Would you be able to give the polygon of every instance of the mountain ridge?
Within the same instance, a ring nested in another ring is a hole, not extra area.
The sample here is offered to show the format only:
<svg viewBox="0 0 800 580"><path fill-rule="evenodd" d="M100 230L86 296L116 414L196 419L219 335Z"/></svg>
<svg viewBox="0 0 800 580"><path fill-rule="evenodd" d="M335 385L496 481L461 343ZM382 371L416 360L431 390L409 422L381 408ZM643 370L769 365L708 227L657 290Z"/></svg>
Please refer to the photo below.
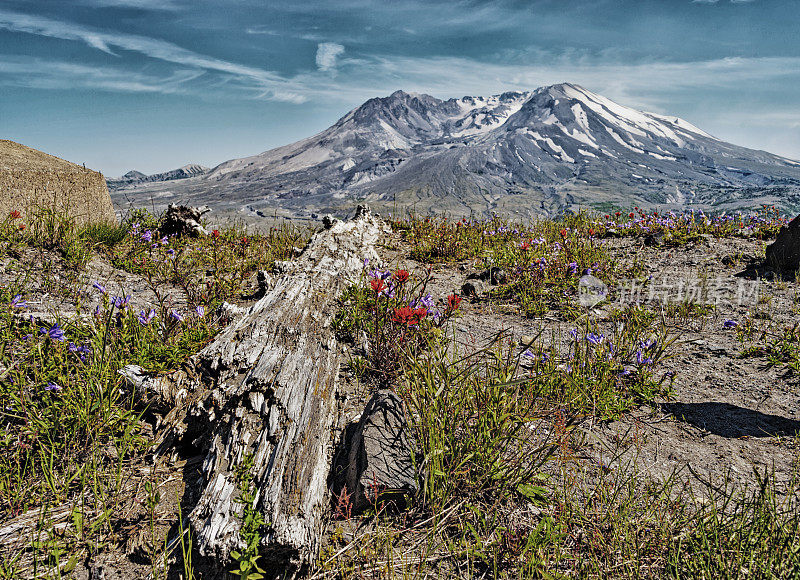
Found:
<svg viewBox="0 0 800 580"><path fill-rule="evenodd" d="M142 192L224 206L249 215L278 212L288 216L305 217L328 211L341 214L362 200L385 207L415 207L419 210L456 214L503 212L529 214L552 214L569 207L601 207L605 205L663 205L732 208L761 202L800 205L800 162L726 143L679 117L643 112L619 104L570 82L522 92L511 91L488 97L468 96L444 100L428 95L397 91L386 97L373 98L345 114L330 127L306 139L248 157L226 161L200 175L167 184L143 184Z"/></svg>

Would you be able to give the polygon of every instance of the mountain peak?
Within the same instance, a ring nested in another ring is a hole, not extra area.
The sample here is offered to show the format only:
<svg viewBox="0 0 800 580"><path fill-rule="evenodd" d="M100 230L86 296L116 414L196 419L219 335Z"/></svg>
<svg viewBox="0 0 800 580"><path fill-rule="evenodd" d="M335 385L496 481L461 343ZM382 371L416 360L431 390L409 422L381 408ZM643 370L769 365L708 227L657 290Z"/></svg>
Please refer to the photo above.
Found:
<svg viewBox="0 0 800 580"><path fill-rule="evenodd" d="M370 99L318 135L252 157L229 161L206 173L185 181L186 172L170 173L169 191L191 193L210 203L221 187L234 191L228 203L250 213L280 207L297 214L344 206L366 197L376 204L417 204L417 210L487 213L495 209L524 212L555 211L566 205L626 204L683 206L690 203L726 209L762 198L800 199L800 164L719 141L679 118L644 112L615 102L574 83L564 82L526 92L510 91L490 96L465 96L444 101L429 95L397 91L385 97Z"/></svg>

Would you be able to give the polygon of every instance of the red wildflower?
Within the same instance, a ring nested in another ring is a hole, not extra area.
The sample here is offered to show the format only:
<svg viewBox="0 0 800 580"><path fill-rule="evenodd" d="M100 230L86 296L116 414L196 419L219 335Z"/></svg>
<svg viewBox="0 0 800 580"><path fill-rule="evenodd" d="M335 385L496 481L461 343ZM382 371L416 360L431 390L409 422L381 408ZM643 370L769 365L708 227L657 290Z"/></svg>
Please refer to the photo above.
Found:
<svg viewBox="0 0 800 580"><path fill-rule="evenodd" d="M408 306L405 306L400 308L395 308L393 316L393 321L400 324L413 325L418 324L420 318L418 315L418 311Z"/></svg>
<svg viewBox="0 0 800 580"><path fill-rule="evenodd" d="M212 237L216 239L219 238L220 234L219 230L218 229L214 229L212 232Z"/></svg>
<svg viewBox="0 0 800 580"><path fill-rule="evenodd" d="M560 234L562 237L566 237L568 233L566 229L562 229L560 230Z"/></svg>
<svg viewBox="0 0 800 580"><path fill-rule="evenodd" d="M595 230L592 228L591 227L588 231L589 236L593 236L595 234Z"/></svg>
<svg viewBox="0 0 800 580"><path fill-rule="evenodd" d="M21 213L17 210L14 210L10 212L10 218L13 220L19 219L21 217Z"/></svg>
<svg viewBox="0 0 800 580"><path fill-rule="evenodd" d="M396 281L401 284L407 281L410 276L408 271L401 269L395 272L393 276Z"/></svg>
<svg viewBox="0 0 800 580"><path fill-rule="evenodd" d="M26 229L26 225L24 224L20 224L19 229L20 230L24 230Z"/></svg>
<svg viewBox="0 0 800 580"><path fill-rule="evenodd" d="M370 282L371 287L374 292L379 293L384 287L384 281L381 279L372 279Z"/></svg>
<svg viewBox="0 0 800 580"><path fill-rule="evenodd" d="M618 210L615 214L616 217L619 217L621 214L620 210L619 212Z"/></svg>
<svg viewBox="0 0 800 580"><path fill-rule="evenodd" d="M634 213L632 212L630 212L628 217L632 219L634 218Z"/></svg>
<svg viewBox="0 0 800 580"><path fill-rule="evenodd" d="M530 248L530 244L527 242L523 242L520 247L524 252Z"/></svg>
<svg viewBox="0 0 800 580"><path fill-rule="evenodd" d="M460 296L454 294L450 294L447 299L447 310L452 312L458 309L462 300Z"/></svg>

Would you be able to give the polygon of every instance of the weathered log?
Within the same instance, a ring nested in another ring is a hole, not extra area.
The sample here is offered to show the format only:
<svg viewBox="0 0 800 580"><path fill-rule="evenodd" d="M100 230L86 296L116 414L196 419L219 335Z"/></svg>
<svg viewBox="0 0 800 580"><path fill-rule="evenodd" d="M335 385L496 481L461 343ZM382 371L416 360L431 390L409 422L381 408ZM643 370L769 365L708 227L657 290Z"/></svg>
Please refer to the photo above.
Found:
<svg viewBox="0 0 800 580"><path fill-rule="evenodd" d="M361 274L365 258L378 259L373 246L387 226L367 212L350 221L337 223L315 235L301 256L275 282L270 291L177 373L148 379L128 368L130 382L160 398L162 406L175 405L163 420L169 434L163 445L171 445L181 439L206 448L203 490L190 518L200 553L225 562L241 542L239 534L242 505L236 501L240 494L235 477L236 468L248 454L253 456L252 478L256 488L255 508L261 512L269 528L262 538L262 553L267 559L300 566L316 554L324 514L328 506L327 478L330 470L335 426L340 422L337 404L338 375L344 354L329 326L335 313L335 298Z"/></svg>

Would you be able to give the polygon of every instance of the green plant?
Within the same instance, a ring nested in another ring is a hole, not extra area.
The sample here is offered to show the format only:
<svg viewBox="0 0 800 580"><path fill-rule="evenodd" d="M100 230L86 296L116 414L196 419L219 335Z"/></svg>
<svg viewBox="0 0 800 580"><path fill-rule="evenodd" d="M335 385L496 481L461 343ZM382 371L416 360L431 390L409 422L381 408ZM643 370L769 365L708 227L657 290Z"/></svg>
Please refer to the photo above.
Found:
<svg viewBox="0 0 800 580"><path fill-rule="evenodd" d="M240 464L236 466L235 476L239 492L236 502L242 505L242 519L239 531L240 538L245 545L238 551L232 551L231 556L236 562L236 566L231 573L245 580L258 580L264 577L264 570L259 567L258 562L260 558L259 549L261 538L261 530L266 525L262 515L255 507L255 491L252 474L253 462L253 455L248 453L242 460Z"/></svg>

